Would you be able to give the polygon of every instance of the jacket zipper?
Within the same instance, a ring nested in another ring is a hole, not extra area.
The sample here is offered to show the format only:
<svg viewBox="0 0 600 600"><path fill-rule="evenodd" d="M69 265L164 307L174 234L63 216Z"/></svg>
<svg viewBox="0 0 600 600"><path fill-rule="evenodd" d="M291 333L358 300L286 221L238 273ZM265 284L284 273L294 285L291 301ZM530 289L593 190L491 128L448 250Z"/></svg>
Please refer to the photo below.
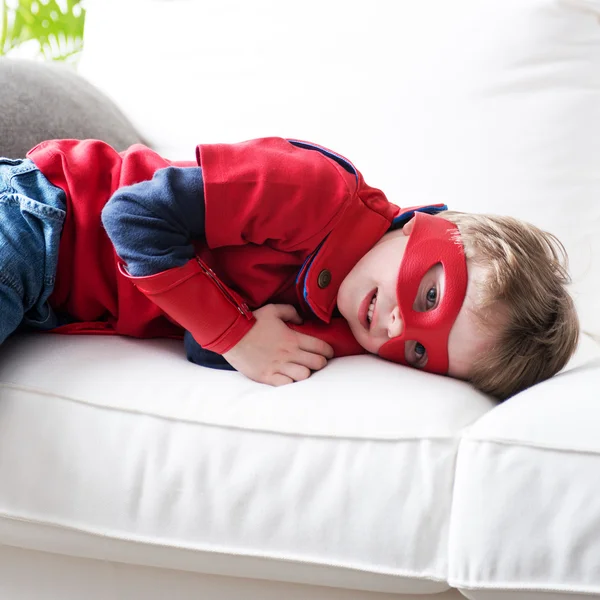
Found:
<svg viewBox="0 0 600 600"><path fill-rule="evenodd" d="M223 294L237 309L246 319L250 320L252 317L252 313L245 302L239 303L237 301L212 270L207 266L198 258L196 256L196 259L201 269L215 284Z"/></svg>

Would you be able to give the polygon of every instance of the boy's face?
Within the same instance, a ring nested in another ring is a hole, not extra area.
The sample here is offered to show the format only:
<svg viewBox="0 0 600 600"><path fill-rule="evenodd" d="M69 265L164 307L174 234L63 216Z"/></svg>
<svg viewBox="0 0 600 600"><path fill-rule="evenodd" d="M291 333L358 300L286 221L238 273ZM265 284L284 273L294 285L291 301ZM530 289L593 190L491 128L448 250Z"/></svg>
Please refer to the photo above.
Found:
<svg viewBox="0 0 600 600"><path fill-rule="evenodd" d="M403 333L404 328L398 298L398 274L415 221L414 217L402 229L387 233L354 267L342 283L338 292L337 303L342 316L346 319L357 341L369 352L377 354L383 345ZM466 295L449 333L447 345L448 361L448 375L468 380L474 360L491 345L492 341L480 328L474 312L476 305L472 297L475 293L472 284L480 273L477 267L469 267ZM425 312L436 308L444 298L447 283L443 265L438 262L428 270L418 283L418 290L412 307L414 311ZM409 365L419 368L426 368L428 359L427 348L416 340L407 340L404 344L404 358Z"/></svg>

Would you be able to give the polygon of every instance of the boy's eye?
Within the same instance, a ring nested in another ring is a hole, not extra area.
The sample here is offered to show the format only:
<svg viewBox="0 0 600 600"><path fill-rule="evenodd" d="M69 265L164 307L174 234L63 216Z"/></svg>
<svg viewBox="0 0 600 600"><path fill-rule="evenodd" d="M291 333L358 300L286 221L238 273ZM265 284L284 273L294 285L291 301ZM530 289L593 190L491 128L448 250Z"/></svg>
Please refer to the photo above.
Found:
<svg viewBox="0 0 600 600"><path fill-rule="evenodd" d="M419 342L415 342L414 349L413 347L414 357L413 366L418 368L422 368L426 365L427 361L427 352L425 347Z"/></svg>
<svg viewBox="0 0 600 600"><path fill-rule="evenodd" d="M405 357L408 364L415 368L421 369L425 367L428 361L427 351L424 345L414 340L406 342L405 350Z"/></svg>
<svg viewBox="0 0 600 600"><path fill-rule="evenodd" d="M428 291L426 295L427 311L428 310L432 309L435 305L437 300L437 290L434 286L428 290Z"/></svg>

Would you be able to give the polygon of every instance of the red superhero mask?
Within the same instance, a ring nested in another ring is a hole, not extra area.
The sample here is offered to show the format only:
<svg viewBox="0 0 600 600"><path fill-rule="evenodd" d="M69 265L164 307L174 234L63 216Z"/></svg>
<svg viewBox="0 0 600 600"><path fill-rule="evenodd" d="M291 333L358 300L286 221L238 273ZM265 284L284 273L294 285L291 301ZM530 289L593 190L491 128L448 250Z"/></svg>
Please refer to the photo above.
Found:
<svg viewBox="0 0 600 600"><path fill-rule="evenodd" d="M414 223L399 270L397 285L397 296L399 309L403 324L403 331L400 335L382 345L377 353L383 358L403 364L408 364L406 360L406 342L414 341L423 345L427 352L427 362L422 370L446 375L449 366L448 351L448 337L464 301L468 279L466 261L462 245L456 241L457 226L441 217L415 212ZM430 268L441 263L445 276L444 292L436 307L430 311L420 312L413 309L421 281Z"/></svg>

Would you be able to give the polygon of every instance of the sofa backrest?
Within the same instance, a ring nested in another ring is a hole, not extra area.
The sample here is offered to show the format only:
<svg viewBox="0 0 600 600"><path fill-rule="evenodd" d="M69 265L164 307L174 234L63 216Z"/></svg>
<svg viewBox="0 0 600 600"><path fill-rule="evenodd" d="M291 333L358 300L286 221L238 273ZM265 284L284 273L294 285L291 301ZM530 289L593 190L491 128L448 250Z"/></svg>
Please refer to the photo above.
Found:
<svg viewBox="0 0 600 600"><path fill-rule="evenodd" d="M569 251L576 299L585 331L600 336L600 313L594 309L600 289L600 1L510 0L305 0L299 4L272 0L201 2L180 0L92 0L88 3L85 46L80 72L113 98L151 145L171 158L193 158L195 143L240 140L271 135L308 139L332 148L353 160L369 184L383 189L392 201L403 206L443 201L456 210L510 214L528 220L558 235Z"/></svg>

